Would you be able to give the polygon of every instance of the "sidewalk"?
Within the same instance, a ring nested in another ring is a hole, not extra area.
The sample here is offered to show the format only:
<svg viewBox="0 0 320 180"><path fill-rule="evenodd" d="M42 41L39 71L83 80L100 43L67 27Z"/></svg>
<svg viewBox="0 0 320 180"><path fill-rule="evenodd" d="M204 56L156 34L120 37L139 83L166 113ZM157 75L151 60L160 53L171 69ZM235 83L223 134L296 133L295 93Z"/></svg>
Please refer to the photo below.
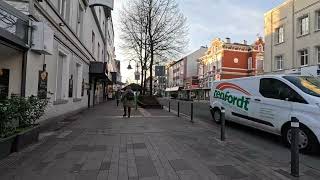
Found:
<svg viewBox="0 0 320 180"><path fill-rule="evenodd" d="M121 117L123 113L121 107L117 108L114 102L108 102L87 111L77 116L77 120L59 130L42 134L42 138L39 143L31 146L21 153L14 154L0 162L0 180L10 179L37 180L63 180L81 179L88 180L94 179L115 180L199 180L232 179L251 180L266 179L283 180L291 178L289 174L290 163L277 162L274 158L257 151L238 140L229 139L225 142L220 142L217 129L203 123L191 124L187 119L177 118L174 114L161 110L142 110L134 111L131 119ZM301 169L302 175L299 179L319 179L320 173L303 165Z"/></svg>

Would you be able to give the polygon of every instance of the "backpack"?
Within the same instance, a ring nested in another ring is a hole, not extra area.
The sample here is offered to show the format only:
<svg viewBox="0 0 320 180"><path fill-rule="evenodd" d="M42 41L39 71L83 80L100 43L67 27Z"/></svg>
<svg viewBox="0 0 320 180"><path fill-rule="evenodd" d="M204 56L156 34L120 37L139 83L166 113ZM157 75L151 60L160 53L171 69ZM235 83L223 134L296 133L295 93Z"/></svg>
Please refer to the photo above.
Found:
<svg viewBox="0 0 320 180"><path fill-rule="evenodd" d="M128 92L126 95L127 100L131 101L134 100L134 93L132 92Z"/></svg>

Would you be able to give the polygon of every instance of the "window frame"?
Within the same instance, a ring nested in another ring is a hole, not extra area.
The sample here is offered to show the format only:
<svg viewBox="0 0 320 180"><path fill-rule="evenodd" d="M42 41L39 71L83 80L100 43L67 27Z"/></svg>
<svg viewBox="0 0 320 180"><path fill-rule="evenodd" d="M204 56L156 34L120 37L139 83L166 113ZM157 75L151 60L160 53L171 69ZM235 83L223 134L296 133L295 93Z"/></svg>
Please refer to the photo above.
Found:
<svg viewBox="0 0 320 180"><path fill-rule="evenodd" d="M300 63L300 64L303 68L303 66L308 66L309 64L309 53L308 49L301 49L303 50L299 50L298 52ZM303 61L302 59L303 57Z"/></svg>
<svg viewBox="0 0 320 180"><path fill-rule="evenodd" d="M84 12L84 8L80 2L79 1L78 6L77 19L76 32L77 36L81 39L82 38L83 28L83 22Z"/></svg>
<svg viewBox="0 0 320 180"><path fill-rule="evenodd" d="M284 82L278 79L274 78L261 78L259 81L259 93L260 93L262 97L269 99L284 101L288 98L288 101L291 102L299 103L304 104L308 104L306 100L295 90L287 84ZM264 80L270 80L275 82L268 84L269 90L274 90L271 92L267 92L269 93L267 96L265 89L262 84ZM288 88L282 91L283 92L287 92L287 95L294 95L294 101L292 98L288 97L284 98L285 97L281 97L281 93L279 89L280 88ZM279 83L274 86L271 85L275 83ZM278 96L278 97L276 96L277 94ZM269 96L270 95L272 96Z"/></svg>
<svg viewBox="0 0 320 180"><path fill-rule="evenodd" d="M316 54L317 64L320 64L320 46L316 46L315 50L316 48Z"/></svg>
<svg viewBox="0 0 320 180"><path fill-rule="evenodd" d="M315 11L315 31L320 31L320 9L319 9Z"/></svg>
<svg viewBox="0 0 320 180"><path fill-rule="evenodd" d="M284 43L284 26L282 25L277 28L276 29L276 44L279 44ZM281 30L283 31L280 31Z"/></svg>
<svg viewBox="0 0 320 180"><path fill-rule="evenodd" d="M93 30L92 33L92 42L91 40L92 44L91 47L92 45L92 48L91 50L94 57L95 53L95 34Z"/></svg>
<svg viewBox="0 0 320 180"><path fill-rule="evenodd" d="M284 65L284 60L283 55L279 55L275 56L275 69L278 70L283 70L284 68L283 69ZM278 67L279 64L281 67Z"/></svg>
<svg viewBox="0 0 320 180"><path fill-rule="evenodd" d="M298 36L304 36L310 34L310 17L307 13L307 15L302 16L298 18ZM307 21L303 21L306 19L307 19Z"/></svg>

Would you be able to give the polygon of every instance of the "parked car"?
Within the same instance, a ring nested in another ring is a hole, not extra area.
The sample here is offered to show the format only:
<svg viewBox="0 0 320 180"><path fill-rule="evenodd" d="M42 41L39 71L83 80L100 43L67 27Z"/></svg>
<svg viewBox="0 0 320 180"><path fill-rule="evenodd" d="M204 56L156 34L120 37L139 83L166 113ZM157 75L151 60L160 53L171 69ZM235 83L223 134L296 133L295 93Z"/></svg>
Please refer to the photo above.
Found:
<svg viewBox="0 0 320 180"><path fill-rule="evenodd" d="M265 131L282 136L285 144L289 145L291 141L290 121L292 117L298 118L300 122L300 139L299 146L302 151L308 152L318 150L320 139L320 77L284 75L268 75L264 76L258 76L252 77L218 81L213 83L210 98L210 110L214 121L221 122L221 107L226 108L226 119L238 123Z"/></svg>

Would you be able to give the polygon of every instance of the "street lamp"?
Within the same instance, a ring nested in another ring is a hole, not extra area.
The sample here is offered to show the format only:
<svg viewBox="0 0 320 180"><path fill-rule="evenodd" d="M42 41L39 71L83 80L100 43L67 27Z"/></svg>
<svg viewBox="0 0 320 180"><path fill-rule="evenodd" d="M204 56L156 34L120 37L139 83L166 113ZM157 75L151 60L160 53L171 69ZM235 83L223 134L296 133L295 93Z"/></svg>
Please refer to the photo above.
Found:
<svg viewBox="0 0 320 180"><path fill-rule="evenodd" d="M127 68L128 70L132 70L133 69L130 63L131 63L131 59L129 62L129 64Z"/></svg>

